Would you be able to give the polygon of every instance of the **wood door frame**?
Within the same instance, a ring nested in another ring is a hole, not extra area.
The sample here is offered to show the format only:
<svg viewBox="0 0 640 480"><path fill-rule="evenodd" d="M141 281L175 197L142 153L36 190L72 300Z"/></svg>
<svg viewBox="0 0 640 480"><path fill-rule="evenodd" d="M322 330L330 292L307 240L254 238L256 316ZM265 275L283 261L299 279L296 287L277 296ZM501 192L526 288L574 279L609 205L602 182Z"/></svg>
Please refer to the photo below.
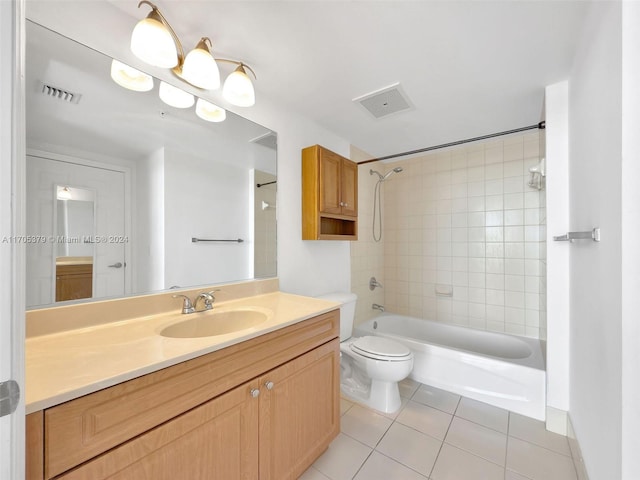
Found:
<svg viewBox="0 0 640 480"><path fill-rule="evenodd" d="M124 204L124 227L125 231L124 235L132 239L132 181L133 169L128 166L83 158L66 154L61 154L36 148L26 148L26 156L30 156L93 168L97 168L117 172L123 173L124 177L124 191L125 195ZM124 282L125 286L124 295L132 295L132 281L133 279L132 268L124 268ZM125 259L132 265L136 265L132 258L133 250L131 241L125 244ZM53 298L55 299L55 281L54 286ZM94 268L94 286L96 272ZM55 254L53 260L55 268Z"/></svg>

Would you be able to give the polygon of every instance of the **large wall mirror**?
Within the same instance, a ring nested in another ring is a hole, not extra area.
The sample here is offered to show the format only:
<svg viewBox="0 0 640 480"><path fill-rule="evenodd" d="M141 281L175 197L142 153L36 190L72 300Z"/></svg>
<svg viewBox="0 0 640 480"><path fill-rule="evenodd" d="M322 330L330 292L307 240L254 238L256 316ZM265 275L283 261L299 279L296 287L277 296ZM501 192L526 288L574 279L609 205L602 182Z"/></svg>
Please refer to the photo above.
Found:
<svg viewBox="0 0 640 480"><path fill-rule="evenodd" d="M111 58L27 20L26 31L26 106L27 174L26 197L27 249L27 308L37 308L63 302L86 301L258 278L276 276L276 137L273 131L231 113L221 122L206 121L197 116L194 108L175 108L164 103L158 98L159 81L155 78L152 90L142 92L125 89L111 79Z"/></svg>

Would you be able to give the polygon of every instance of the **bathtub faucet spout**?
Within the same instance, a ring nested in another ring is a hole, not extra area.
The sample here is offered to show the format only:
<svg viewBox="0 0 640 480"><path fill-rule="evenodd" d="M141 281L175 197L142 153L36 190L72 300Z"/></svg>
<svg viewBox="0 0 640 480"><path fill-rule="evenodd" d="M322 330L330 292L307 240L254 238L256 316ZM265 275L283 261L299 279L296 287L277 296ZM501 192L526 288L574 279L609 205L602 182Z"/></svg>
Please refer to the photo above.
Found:
<svg viewBox="0 0 640 480"><path fill-rule="evenodd" d="M382 312L384 312L384 306L377 304L373 303L375 304L372 304L372 309L378 310Z"/></svg>

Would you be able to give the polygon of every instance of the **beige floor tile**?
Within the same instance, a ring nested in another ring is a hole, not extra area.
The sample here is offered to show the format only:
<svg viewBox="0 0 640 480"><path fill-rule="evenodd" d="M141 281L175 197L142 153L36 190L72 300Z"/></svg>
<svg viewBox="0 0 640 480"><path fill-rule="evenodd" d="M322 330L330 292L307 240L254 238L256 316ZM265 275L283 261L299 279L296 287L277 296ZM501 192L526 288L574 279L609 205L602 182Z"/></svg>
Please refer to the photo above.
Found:
<svg viewBox="0 0 640 480"><path fill-rule="evenodd" d="M505 465L507 438L506 434L501 433L461 418L454 417L444 442L452 445L481 457L492 462L503 466Z"/></svg>
<svg viewBox="0 0 640 480"><path fill-rule="evenodd" d="M503 467L495 464L445 443L442 448L430 477L433 480L503 480L505 471Z"/></svg>
<svg viewBox="0 0 640 480"><path fill-rule="evenodd" d="M340 400L340 412L341 416L345 414L354 404L354 403L346 399L341 397Z"/></svg>
<svg viewBox="0 0 640 480"><path fill-rule="evenodd" d="M304 472L298 479L299 480L329 480L329 477L328 477L324 475L312 466Z"/></svg>
<svg viewBox="0 0 640 480"><path fill-rule="evenodd" d="M356 480L427 480L427 478L399 463L377 452L373 452L354 479Z"/></svg>
<svg viewBox="0 0 640 480"><path fill-rule="evenodd" d="M566 437L546 430L544 422L513 413L511 413L509 423L509 436L515 437L522 440L527 441L562 454L567 456L571 456L570 448Z"/></svg>
<svg viewBox="0 0 640 480"><path fill-rule="evenodd" d="M500 432L507 433L509 420L509 411L478 401L462 397L455 414L457 416Z"/></svg>
<svg viewBox="0 0 640 480"><path fill-rule="evenodd" d="M452 418L452 415L446 413L431 407L411 401L410 400L397 418L398 422L427 434L443 441Z"/></svg>
<svg viewBox="0 0 640 480"><path fill-rule="evenodd" d="M505 474L505 480L531 480L530 478L515 472L507 470Z"/></svg>
<svg viewBox="0 0 640 480"><path fill-rule="evenodd" d="M406 378L398 383L399 391L401 397L406 398L411 398L416 391L420 387L420 383L412 379Z"/></svg>
<svg viewBox="0 0 640 480"><path fill-rule="evenodd" d="M426 385L421 385L415 393L412 398L413 401L430 406L451 414L455 412L461 397L459 395Z"/></svg>
<svg viewBox="0 0 640 480"><path fill-rule="evenodd" d="M507 469L514 471L534 480L577 480L576 472L571 458L534 444L512 437L508 438L507 455Z"/></svg>
<svg viewBox="0 0 640 480"><path fill-rule="evenodd" d="M373 450L372 449L344 434L340 434L333 441L325 453L317 459L313 465L318 471L326 476L331 480L351 480L356 473Z"/></svg>
<svg viewBox="0 0 640 480"><path fill-rule="evenodd" d="M341 418L341 432L371 447L375 447L393 422L393 420L375 412L375 411L359 405L353 405Z"/></svg>
<svg viewBox="0 0 640 480"><path fill-rule="evenodd" d="M428 476L432 469L442 444L441 441L420 432L411 428L398 423L394 423L387 432L377 447L376 450L412 469L426 476Z"/></svg>

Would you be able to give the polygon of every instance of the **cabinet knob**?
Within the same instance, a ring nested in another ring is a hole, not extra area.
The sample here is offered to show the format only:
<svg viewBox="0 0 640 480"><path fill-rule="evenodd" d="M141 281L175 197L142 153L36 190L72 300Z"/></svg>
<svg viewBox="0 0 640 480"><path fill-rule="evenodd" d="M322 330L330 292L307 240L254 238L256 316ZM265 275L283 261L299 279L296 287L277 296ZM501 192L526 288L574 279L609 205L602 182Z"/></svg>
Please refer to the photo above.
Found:
<svg viewBox="0 0 640 480"><path fill-rule="evenodd" d="M344 207L348 207L348 203L345 202L343 205Z"/></svg>
<svg viewBox="0 0 640 480"><path fill-rule="evenodd" d="M257 398L260 394L260 390L258 389L251 389L250 393L253 398Z"/></svg>
<svg viewBox="0 0 640 480"><path fill-rule="evenodd" d="M272 381L268 381L265 383L265 387L269 390L272 390L274 386L274 383Z"/></svg>
<svg viewBox="0 0 640 480"><path fill-rule="evenodd" d="M344 206L344 202L339 202L339 204L341 207Z"/></svg>

